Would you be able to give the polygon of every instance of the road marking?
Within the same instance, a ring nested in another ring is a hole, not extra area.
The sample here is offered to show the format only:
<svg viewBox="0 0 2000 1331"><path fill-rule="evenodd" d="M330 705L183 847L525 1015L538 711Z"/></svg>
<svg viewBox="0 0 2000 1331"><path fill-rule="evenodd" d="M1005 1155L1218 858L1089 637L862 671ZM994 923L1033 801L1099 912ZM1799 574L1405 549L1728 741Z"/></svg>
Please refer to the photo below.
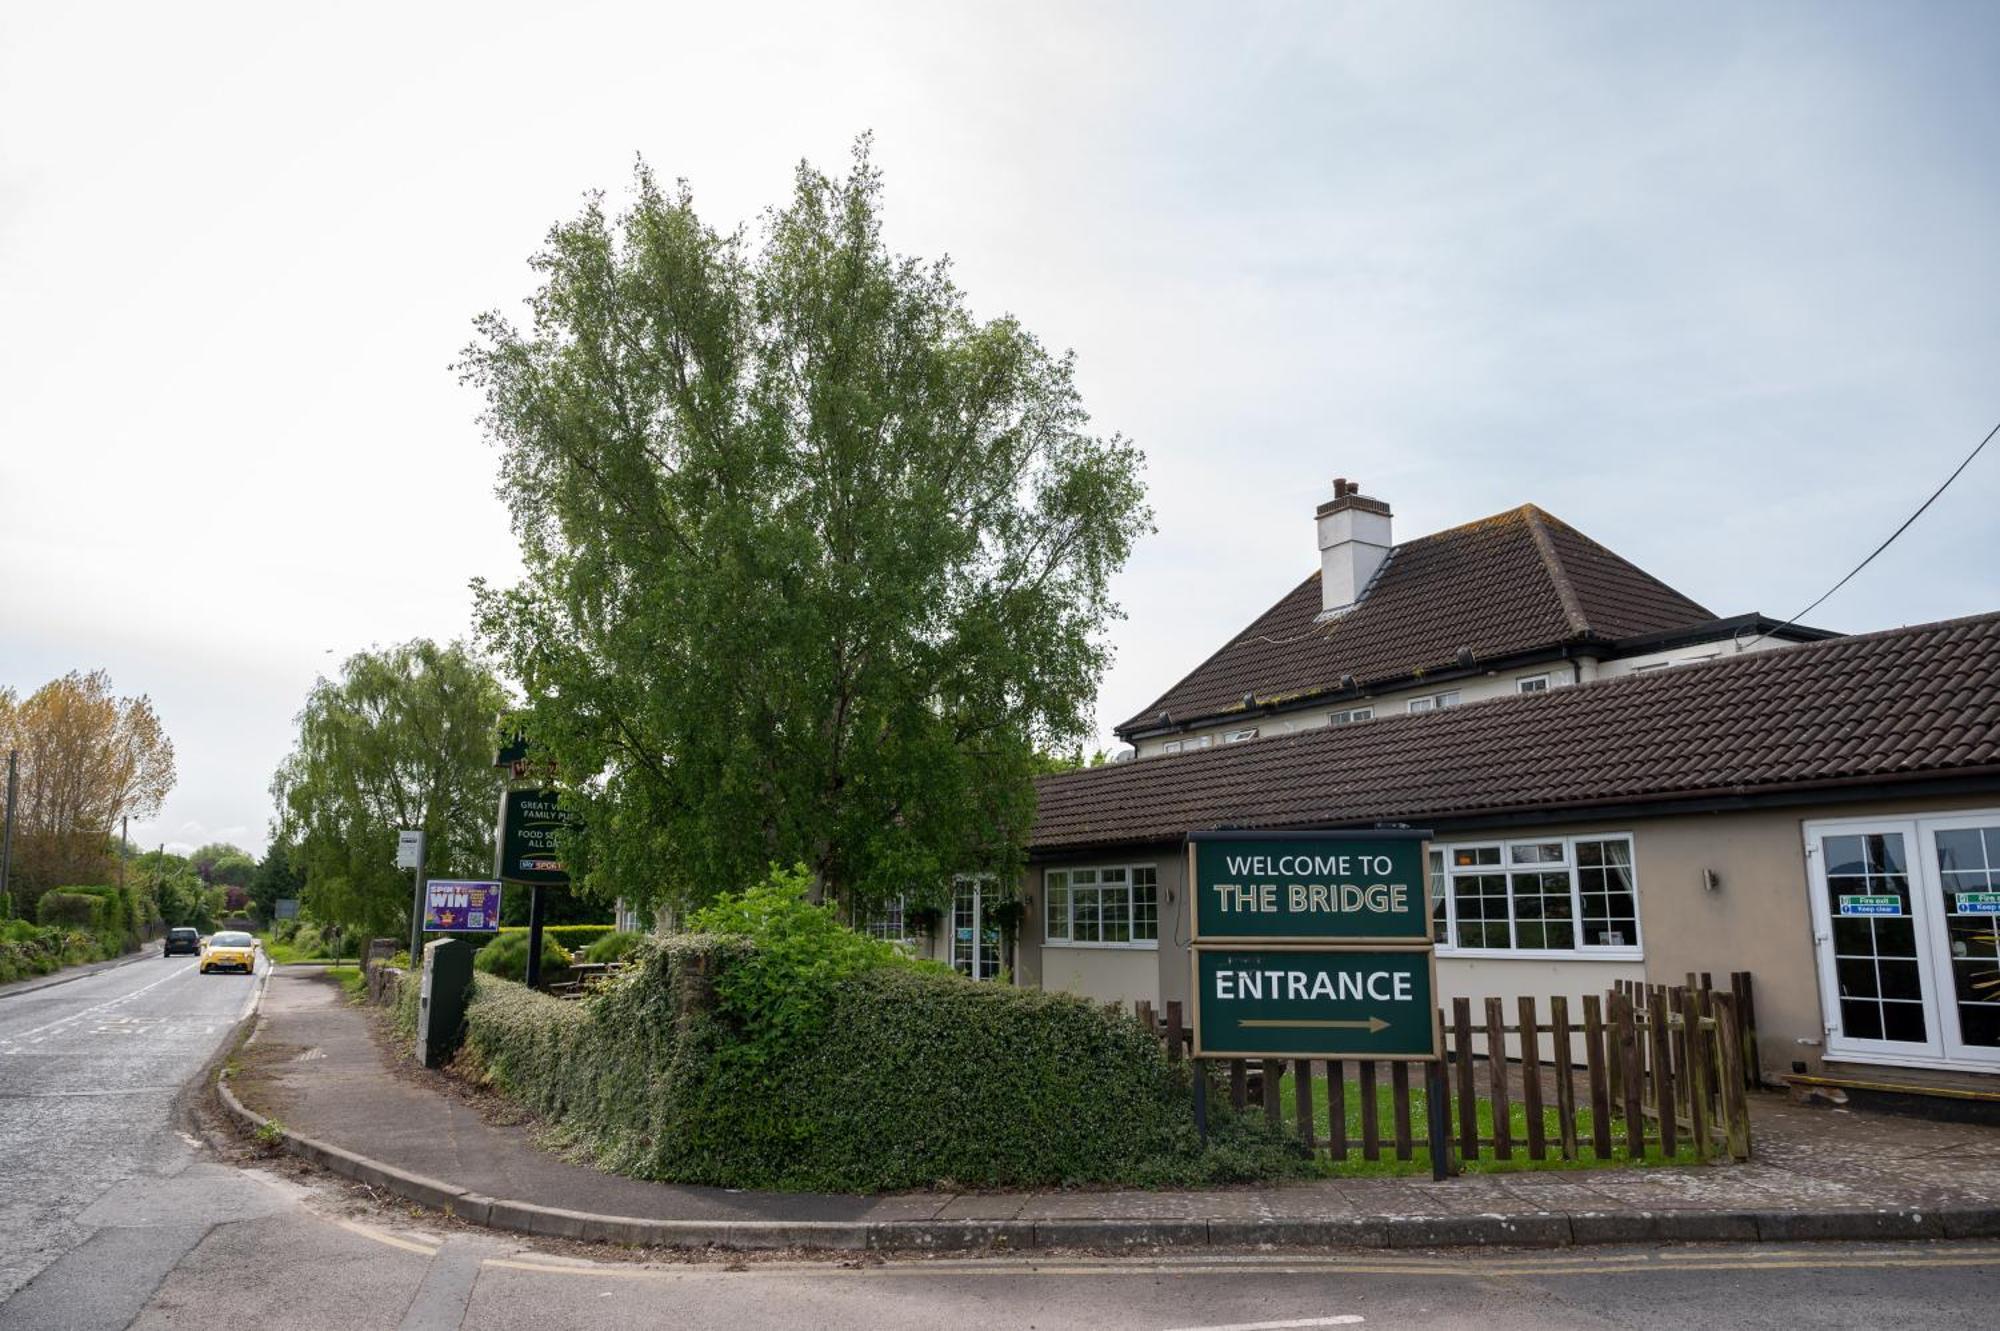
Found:
<svg viewBox="0 0 2000 1331"><path fill-rule="evenodd" d="M180 1090L179 1085L161 1085L110 1089L31 1091L10 1091L0 1090L0 1099L83 1098L146 1095Z"/></svg>
<svg viewBox="0 0 2000 1331"><path fill-rule="evenodd" d="M435 1257L443 1245L431 1246L408 1240L351 1220L335 1217L334 1224L364 1238L409 1252L429 1257Z"/></svg>
<svg viewBox="0 0 2000 1331"><path fill-rule="evenodd" d="M18 1042L32 1036L41 1036L92 1014L128 1001L161 985L193 973L195 968L191 965L180 968L168 975L139 988L80 1010L56 1021L3 1038L10 1042ZM31 1042L39 1043L39 1039Z"/></svg>
<svg viewBox="0 0 2000 1331"><path fill-rule="evenodd" d="M1689 1254L1669 1264L1649 1257L1620 1260L1576 1255L1510 1258L1491 1262L1433 1258L1323 1259L1259 1258L1178 1263L1150 1260L1128 1263L1088 1262L1075 1260L993 1259L957 1262L917 1261L862 1267L793 1262L756 1264L747 1269L764 1274L812 1273L824 1277L887 1277L968 1276L1068 1278L1110 1275L1293 1275L1332 1274L1409 1276L1419 1274L1471 1279L1658 1272L1823 1269L1919 1269L2000 1265L2000 1249L1987 1246L1938 1257L1906 1253L1878 1257L1844 1250L1786 1259L1770 1252ZM636 1265L561 1264L517 1258L489 1258L486 1266L532 1273L631 1279L669 1279L695 1275L737 1274L712 1265ZM1338 1323L1308 1322L1255 1324L1305 1327Z"/></svg>
<svg viewBox="0 0 2000 1331"><path fill-rule="evenodd" d="M1290 1321L1234 1321L1225 1327L1178 1327L1178 1331L1294 1331L1294 1327L1357 1327L1367 1320L1358 1313L1335 1313L1330 1317L1295 1317Z"/></svg>

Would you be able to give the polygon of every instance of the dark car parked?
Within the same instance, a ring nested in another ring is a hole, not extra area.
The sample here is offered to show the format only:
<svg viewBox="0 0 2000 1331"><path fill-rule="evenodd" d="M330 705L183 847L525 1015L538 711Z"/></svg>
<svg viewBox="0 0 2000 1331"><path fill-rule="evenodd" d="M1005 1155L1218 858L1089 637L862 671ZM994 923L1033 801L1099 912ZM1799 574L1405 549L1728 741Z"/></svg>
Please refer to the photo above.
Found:
<svg viewBox="0 0 2000 1331"><path fill-rule="evenodd" d="M176 927L168 931L164 943L163 956L170 957L177 954L198 955L200 951L200 935L197 929L190 927Z"/></svg>

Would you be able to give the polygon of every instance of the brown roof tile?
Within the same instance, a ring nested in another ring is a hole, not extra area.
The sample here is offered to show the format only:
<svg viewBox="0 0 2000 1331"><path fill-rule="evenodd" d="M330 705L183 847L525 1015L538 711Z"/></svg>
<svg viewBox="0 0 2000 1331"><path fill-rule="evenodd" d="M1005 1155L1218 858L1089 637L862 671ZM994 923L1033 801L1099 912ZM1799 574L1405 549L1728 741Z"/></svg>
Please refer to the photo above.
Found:
<svg viewBox="0 0 2000 1331"><path fill-rule="evenodd" d="M2000 612L1971 618L1800 645L1425 714L1250 741L1193 754L1152 758L1042 778L1030 848L1042 852L1100 844L1174 840L1193 828L1266 827L1441 819L1780 790L1823 783L1985 771L2000 776Z"/></svg>
<svg viewBox="0 0 2000 1331"><path fill-rule="evenodd" d="M1357 607L1322 626L1314 623L1321 610L1320 575L1316 572L1147 708L1118 727L1120 732L1149 727L1164 710L1178 723L1239 710L1246 692L1262 703L1332 691L1350 674L1360 687L1398 682L1451 666L1462 648L1487 661L1580 641L1617 639L1711 620L1709 611L1544 511L1528 505L1399 545Z"/></svg>

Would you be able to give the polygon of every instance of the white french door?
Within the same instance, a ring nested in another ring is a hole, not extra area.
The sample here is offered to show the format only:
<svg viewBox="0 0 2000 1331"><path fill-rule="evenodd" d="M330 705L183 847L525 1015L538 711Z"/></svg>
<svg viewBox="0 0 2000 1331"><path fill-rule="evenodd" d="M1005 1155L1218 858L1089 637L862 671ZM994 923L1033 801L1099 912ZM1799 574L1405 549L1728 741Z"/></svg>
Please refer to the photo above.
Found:
<svg viewBox="0 0 2000 1331"><path fill-rule="evenodd" d="M992 886L991 880L960 878L955 885L951 938L951 963L954 969L974 980L994 979L998 976L1001 965L1000 930L990 917Z"/></svg>
<svg viewBox="0 0 2000 1331"><path fill-rule="evenodd" d="M1943 1066L2000 1067L2000 813L1898 819L1845 820L1806 825L1814 921L1829 1056Z"/></svg>

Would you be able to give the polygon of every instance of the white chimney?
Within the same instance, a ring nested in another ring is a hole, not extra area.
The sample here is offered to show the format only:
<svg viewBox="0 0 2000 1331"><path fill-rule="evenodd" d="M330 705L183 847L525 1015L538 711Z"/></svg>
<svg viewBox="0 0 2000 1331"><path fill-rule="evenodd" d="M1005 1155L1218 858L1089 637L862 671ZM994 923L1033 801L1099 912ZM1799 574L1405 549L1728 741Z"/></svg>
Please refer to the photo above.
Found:
<svg viewBox="0 0 2000 1331"><path fill-rule="evenodd" d="M1334 480L1334 499L1319 506L1316 515L1322 566L1322 617L1352 609L1389 556L1393 544L1391 532L1392 513L1386 502L1359 494L1358 484L1341 477Z"/></svg>

